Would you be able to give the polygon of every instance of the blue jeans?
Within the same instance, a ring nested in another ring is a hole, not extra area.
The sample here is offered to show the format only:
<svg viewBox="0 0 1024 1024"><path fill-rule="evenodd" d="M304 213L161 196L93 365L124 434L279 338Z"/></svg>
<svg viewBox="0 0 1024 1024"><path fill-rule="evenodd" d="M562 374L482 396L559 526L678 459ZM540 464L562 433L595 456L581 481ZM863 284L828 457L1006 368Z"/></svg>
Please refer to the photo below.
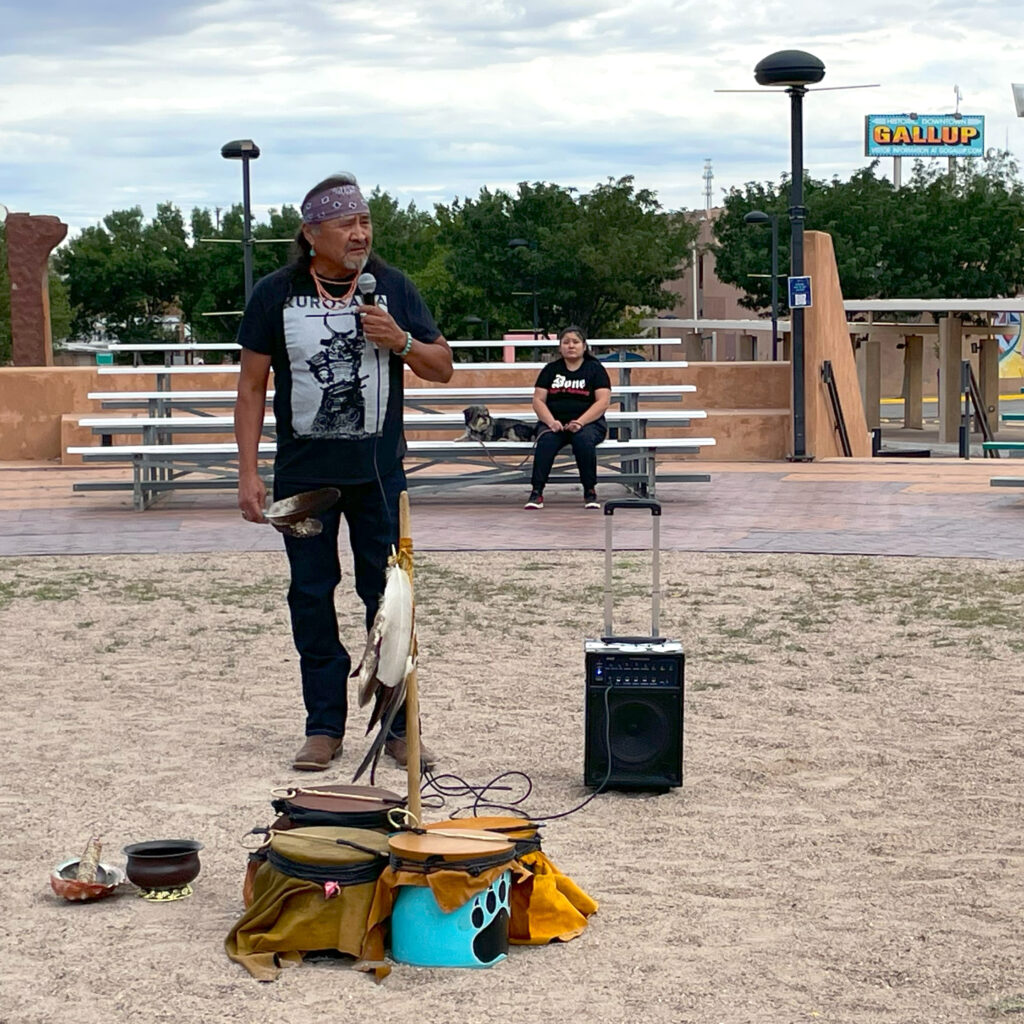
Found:
<svg viewBox="0 0 1024 1024"><path fill-rule="evenodd" d="M585 493L596 489L597 475L597 465L596 448L606 437L606 428L603 419L587 424L574 434L567 430L555 431L545 430L536 441L531 487L534 491L542 492L549 478L556 454L566 445L571 444Z"/></svg>
<svg viewBox="0 0 1024 1024"><path fill-rule="evenodd" d="M322 533L310 538L283 537L291 571L288 599L294 643L299 656L303 698L307 714L305 735L324 734L336 737L344 736L348 709L347 685L352 666L350 655L340 640L333 594L341 579L338 544L341 516L346 519L353 560L356 592L364 603L366 628L370 630L385 586L385 572L392 545L397 545L399 533L398 498L407 483L401 463L379 482L339 486L341 495L337 503L319 516L323 523ZM405 711L402 707L393 722L392 734L405 736ZM307 488L275 487L275 499L284 498Z"/></svg>

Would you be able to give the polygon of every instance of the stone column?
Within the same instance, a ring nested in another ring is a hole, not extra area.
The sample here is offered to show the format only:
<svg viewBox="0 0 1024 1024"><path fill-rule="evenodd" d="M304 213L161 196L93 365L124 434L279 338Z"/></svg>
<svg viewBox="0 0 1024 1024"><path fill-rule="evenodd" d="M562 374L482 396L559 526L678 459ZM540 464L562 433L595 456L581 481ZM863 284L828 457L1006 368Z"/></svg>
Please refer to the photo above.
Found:
<svg viewBox="0 0 1024 1024"><path fill-rule="evenodd" d="M953 313L942 316L939 322L939 408L939 442L952 443L958 441L961 413L961 396L960 383L962 352L962 321Z"/></svg>
<svg viewBox="0 0 1024 1024"><path fill-rule="evenodd" d="M905 344L904 355L904 383L903 387L904 409L904 428L923 429L923 335L906 335L904 339Z"/></svg>
<svg viewBox="0 0 1024 1024"><path fill-rule="evenodd" d="M704 344L703 339L700 333L695 331L686 336L683 343L683 360L691 362L703 361L705 357L704 354Z"/></svg>
<svg viewBox="0 0 1024 1024"><path fill-rule="evenodd" d="M867 428L872 430L881 426L880 414L881 394L881 340L877 332L869 326L868 335L862 342L856 354L858 364L859 378Z"/></svg>
<svg viewBox="0 0 1024 1024"><path fill-rule="evenodd" d="M11 317L13 363L17 366L41 366L53 364L52 341L48 287L48 258L53 249L66 237L68 226L54 216L10 213L5 223L11 293L10 313Z"/></svg>
<svg viewBox="0 0 1024 1024"><path fill-rule="evenodd" d="M979 337L978 384L982 402L986 411L989 424L993 432L998 431L1000 426L999 387L999 352L998 339L993 335Z"/></svg>

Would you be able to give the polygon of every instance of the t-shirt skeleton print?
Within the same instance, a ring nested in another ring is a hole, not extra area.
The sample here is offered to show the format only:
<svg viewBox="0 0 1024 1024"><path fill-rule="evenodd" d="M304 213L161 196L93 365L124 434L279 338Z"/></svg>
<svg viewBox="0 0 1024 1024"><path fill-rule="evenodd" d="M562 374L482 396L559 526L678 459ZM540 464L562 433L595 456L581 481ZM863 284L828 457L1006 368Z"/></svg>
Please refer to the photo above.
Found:
<svg viewBox="0 0 1024 1024"><path fill-rule="evenodd" d="M362 483L387 474L406 452L402 426L404 363L398 356L373 344L364 337L358 314L359 297L327 304L319 298L310 275L285 268L260 280L254 289L237 337L242 347L271 356L275 387L274 410L277 429L276 490L337 483ZM377 278L375 301L418 340L431 343L441 334L413 284L399 271L375 261L368 268Z"/></svg>
<svg viewBox="0 0 1024 1024"><path fill-rule="evenodd" d="M381 435L386 412L390 381L386 366L390 354L364 339L356 309L359 303L354 297L348 304L325 308L319 297L291 296L285 303L283 310L284 333L292 380L291 413L295 437L307 438L356 440ZM375 389L364 386L371 378L379 385ZM387 309L386 296L381 296L380 305Z"/></svg>

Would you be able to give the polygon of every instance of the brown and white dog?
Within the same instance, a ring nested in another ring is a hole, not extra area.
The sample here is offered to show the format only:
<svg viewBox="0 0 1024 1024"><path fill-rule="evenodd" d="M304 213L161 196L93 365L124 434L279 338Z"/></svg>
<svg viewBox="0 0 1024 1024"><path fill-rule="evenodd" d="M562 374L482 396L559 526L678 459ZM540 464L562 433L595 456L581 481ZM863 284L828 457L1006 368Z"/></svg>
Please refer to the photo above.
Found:
<svg viewBox="0 0 1024 1024"><path fill-rule="evenodd" d="M466 430L459 440L474 440L484 442L507 441L533 441L540 431L540 424L532 424L510 418L494 417L486 406L475 405L464 408L463 413L466 425Z"/></svg>

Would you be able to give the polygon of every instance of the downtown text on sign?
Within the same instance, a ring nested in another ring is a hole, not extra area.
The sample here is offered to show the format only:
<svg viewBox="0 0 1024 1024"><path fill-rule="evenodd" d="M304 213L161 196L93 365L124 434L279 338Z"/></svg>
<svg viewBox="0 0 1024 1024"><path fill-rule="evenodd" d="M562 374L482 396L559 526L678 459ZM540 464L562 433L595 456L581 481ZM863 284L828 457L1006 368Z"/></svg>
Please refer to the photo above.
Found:
<svg viewBox="0 0 1024 1024"><path fill-rule="evenodd" d="M872 157L980 157L984 155L984 115L934 115L885 114L865 116L865 156Z"/></svg>

